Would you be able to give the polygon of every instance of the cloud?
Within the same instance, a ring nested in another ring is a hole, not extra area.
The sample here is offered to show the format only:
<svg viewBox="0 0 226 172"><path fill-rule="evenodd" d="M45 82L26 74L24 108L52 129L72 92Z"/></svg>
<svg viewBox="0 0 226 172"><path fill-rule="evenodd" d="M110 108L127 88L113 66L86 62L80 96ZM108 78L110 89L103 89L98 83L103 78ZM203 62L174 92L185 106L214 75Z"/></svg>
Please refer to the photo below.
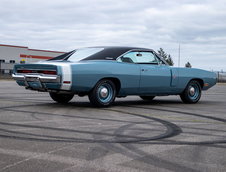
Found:
<svg viewBox="0 0 226 172"><path fill-rule="evenodd" d="M103 45L113 45L136 46L151 48L156 50L162 47L168 53L172 55L175 64L177 64L178 50L179 42L181 45L181 66L190 61L193 67L218 70L222 69L226 70L226 6L223 0L204 0L200 2L193 0L183 0L161 1L154 0L148 1L142 0L138 2L133 0L116 1L110 0L69 0L65 1L59 0L52 1L36 0L13 0L9 1L5 0L0 0L0 38L3 43L29 46L33 48L48 49L66 51L80 47Z"/></svg>

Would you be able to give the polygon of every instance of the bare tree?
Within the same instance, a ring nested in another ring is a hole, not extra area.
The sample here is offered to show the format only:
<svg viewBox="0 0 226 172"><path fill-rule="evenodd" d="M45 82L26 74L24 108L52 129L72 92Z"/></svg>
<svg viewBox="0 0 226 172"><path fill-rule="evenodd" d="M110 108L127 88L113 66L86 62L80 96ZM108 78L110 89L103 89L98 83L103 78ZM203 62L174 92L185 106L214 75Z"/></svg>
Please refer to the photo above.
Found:
<svg viewBox="0 0 226 172"><path fill-rule="evenodd" d="M185 65L186 68L191 68L193 66L189 63L191 62L187 62Z"/></svg>

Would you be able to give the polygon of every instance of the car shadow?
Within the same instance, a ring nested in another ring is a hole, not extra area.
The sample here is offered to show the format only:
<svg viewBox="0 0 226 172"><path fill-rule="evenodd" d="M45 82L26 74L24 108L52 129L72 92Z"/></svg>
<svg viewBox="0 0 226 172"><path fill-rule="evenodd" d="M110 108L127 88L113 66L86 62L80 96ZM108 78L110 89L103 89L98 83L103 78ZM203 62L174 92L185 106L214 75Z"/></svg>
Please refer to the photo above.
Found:
<svg viewBox="0 0 226 172"><path fill-rule="evenodd" d="M154 100L150 101L138 100L121 100L117 101L117 100L109 107L125 106L142 105L162 105L179 104L184 104L178 100ZM99 108L101 107L96 107L93 105L88 101L72 101L70 102L65 104L57 103L47 103L49 107L49 105L55 106L70 107L74 107L95 108Z"/></svg>
<svg viewBox="0 0 226 172"><path fill-rule="evenodd" d="M118 99L109 107L114 107L121 106L119 107L128 106L137 106L141 105L146 106L155 106L180 105L187 105L189 106L194 104L186 104L181 101L182 100L176 99L172 100L166 99L168 100L159 99L155 99L150 101L142 100L134 100L136 99L130 100L126 99L122 100L123 99ZM71 107L88 108L102 108L100 107L96 107L93 105L87 100L77 100L75 99L68 103L63 104L54 102L46 103L49 106ZM215 101L211 101L202 100L196 104L204 104L208 105L213 103L213 104L217 103Z"/></svg>

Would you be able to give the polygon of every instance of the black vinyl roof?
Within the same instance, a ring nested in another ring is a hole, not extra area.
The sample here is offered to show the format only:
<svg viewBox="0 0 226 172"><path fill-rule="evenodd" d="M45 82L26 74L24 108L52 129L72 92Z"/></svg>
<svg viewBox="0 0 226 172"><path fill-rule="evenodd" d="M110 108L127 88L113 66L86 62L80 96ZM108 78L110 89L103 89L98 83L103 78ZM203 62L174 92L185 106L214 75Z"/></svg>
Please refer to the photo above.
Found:
<svg viewBox="0 0 226 172"><path fill-rule="evenodd" d="M145 48L133 47L110 46L98 46L96 47L87 47L90 48L104 48L103 50L90 56L83 59L80 61L87 60L115 60L121 55L129 51L137 50L142 51L153 51L153 50ZM77 50L74 50L69 52L56 57L52 59L50 59L50 61L55 60L66 60Z"/></svg>
<svg viewBox="0 0 226 172"><path fill-rule="evenodd" d="M150 49L141 48L135 47L94 47L97 48L103 48L105 49L101 51L82 60L99 60L104 59L102 60L109 59L116 60L116 58L125 53L132 50L137 50L137 49L145 51L149 50L150 52Z"/></svg>

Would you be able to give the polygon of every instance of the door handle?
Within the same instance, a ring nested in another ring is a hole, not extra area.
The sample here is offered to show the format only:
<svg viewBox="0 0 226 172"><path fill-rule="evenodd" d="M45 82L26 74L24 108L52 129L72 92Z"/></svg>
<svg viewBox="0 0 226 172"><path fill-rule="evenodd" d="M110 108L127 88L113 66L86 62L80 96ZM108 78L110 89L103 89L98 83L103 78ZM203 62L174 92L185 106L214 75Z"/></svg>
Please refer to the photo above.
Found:
<svg viewBox="0 0 226 172"><path fill-rule="evenodd" d="M144 72L148 71L148 69L141 69L142 72Z"/></svg>

